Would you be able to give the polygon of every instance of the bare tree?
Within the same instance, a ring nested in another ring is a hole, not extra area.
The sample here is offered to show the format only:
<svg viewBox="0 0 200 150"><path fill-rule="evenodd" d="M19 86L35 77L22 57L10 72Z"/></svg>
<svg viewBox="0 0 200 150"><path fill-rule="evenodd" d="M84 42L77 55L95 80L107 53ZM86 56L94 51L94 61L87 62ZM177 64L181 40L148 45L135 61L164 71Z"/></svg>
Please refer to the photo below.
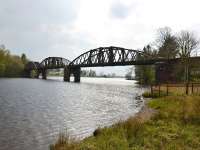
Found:
<svg viewBox="0 0 200 150"><path fill-rule="evenodd" d="M179 55L182 59L185 67L185 81L188 82L189 82L189 71L190 59L189 59L191 55L192 52L198 47L199 43L199 41L192 32L186 31L181 31L178 36L177 39L178 47L179 51Z"/></svg>
<svg viewBox="0 0 200 150"><path fill-rule="evenodd" d="M158 44L155 44L159 47L161 47L165 41L170 35L171 37L171 32L172 32L170 27L165 27L163 28L159 28L157 31L157 36L156 43Z"/></svg>
<svg viewBox="0 0 200 150"><path fill-rule="evenodd" d="M167 27L162 28L158 29L158 33L156 43L157 41L158 51L158 55L161 57L168 58L166 59L175 58L178 54L178 48L177 50L178 45L176 39L176 38L172 33L171 28Z"/></svg>
<svg viewBox="0 0 200 150"><path fill-rule="evenodd" d="M199 41L194 34L194 33L187 31L181 31L178 36L177 40L179 52L180 57L183 58L187 58L191 56L192 51L193 51L198 47L199 43Z"/></svg>

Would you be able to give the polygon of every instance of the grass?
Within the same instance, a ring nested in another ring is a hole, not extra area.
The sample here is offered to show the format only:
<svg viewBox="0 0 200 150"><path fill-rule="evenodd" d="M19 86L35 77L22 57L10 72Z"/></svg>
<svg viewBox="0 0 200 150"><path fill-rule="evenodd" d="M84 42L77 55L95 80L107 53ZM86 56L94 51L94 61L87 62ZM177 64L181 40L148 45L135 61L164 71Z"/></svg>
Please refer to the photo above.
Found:
<svg viewBox="0 0 200 150"><path fill-rule="evenodd" d="M152 94L150 93L152 92L147 92L149 91L145 92L142 94L143 97L148 98L157 98L167 96L167 94L165 92L161 91L160 92L160 96L158 91L157 93L157 91Z"/></svg>
<svg viewBox="0 0 200 150"><path fill-rule="evenodd" d="M101 129L98 129L93 136L87 138L82 141L71 140L66 136L60 136L60 138L55 145L51 145L50 149L53 150L141 150L145 149L154 150L159 150L161 149L166 150L199 149L200 147L200 96L167 96L153 99L148 102L148 107L153 108L157 112L149 119L145 119L145 117L148 113L129 118L127 121L117 123L110 127L106 127Z"/></svg>

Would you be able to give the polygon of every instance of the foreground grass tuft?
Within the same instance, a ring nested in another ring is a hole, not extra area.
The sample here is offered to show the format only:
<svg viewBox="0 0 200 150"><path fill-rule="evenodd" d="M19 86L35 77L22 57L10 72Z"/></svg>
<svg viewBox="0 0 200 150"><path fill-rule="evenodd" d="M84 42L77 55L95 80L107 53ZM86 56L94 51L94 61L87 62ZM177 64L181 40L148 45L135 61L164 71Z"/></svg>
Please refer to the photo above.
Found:
<svg viewBox="0 0 200 150"><path fill-rule="evenodd" d="M61 137L56 144L51 146L51 150L131 150L150 149L154 150L167 149L183 150L181 149L199 149L200 145L200 96L171 96L159 98L149 101L148 106L156 110L157 113L154 114L153 117L149 117L149 111L130 118L126 121L118 123L110 127L103 128L98 130L95 135L78 142L74 140L72 142L69 138Z"/></svg>

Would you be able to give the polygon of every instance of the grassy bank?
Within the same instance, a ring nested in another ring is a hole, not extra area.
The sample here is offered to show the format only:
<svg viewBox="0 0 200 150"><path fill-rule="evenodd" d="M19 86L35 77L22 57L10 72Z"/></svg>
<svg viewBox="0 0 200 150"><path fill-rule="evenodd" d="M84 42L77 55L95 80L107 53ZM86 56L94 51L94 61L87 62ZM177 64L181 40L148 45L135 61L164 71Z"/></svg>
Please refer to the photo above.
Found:
<svg viewBox="0 0 200 150"><path fill-rule="evenodd" d="M151 117L149 112L140 114L135 117L129 118L126 122L121 122L110 127L99 129L95 132L94 136L89 137L82 141L68 140L70 139L62 135L55 145L52 145L50 149L53 150L118 150L122 150L151 149L182 149L200 149L200 96L169 96L167 97L157 98L152 100L147 103L148 107L152 108L157 112Z"/></svg>

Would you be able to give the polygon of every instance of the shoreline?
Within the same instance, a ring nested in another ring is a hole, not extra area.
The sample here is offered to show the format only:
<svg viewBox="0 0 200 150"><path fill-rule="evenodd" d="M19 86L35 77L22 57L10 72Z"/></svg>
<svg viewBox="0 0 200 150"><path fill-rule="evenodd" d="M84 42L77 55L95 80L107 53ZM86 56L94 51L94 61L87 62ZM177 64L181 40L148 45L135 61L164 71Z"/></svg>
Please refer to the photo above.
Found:
<svg viewBox="0 0 200 150"><path fill-rule="evenodd" d="M142 98L141 102L143 103L139 111L126 119L125 120L114 123L112 125L108 126L107 126L100 128L95 129L91 135L82 139L70 138L70 136L61 134L61 135L58 139L58 140L55 145L50 145L50 150L56 150L58 149L54 148L51 147L56 145L56 144L61 142L62 144L65 141L67 141L68 145L70 143L74 144L78 144L85 141L86 140L93 138L95 138L101 134L102 130L110 128L113 128L114 126L118 126L118 124L128 122L130 120L136 120L137 123L138 119L141 124L142 124L151 119L157 112L156 110L151 108L147 105L150 100L151 102L152 98L144 98L142 95L143 93L140 95Z"/></svg>
<svg viewBox="0 0 200 150"><path fill-rule="evenodd" d="M126 121L130 118L141 118L139 119L143 120L143 122L147 121L156 114L157 111L154 109L150 108L147 104L148 102L152 100L152 98L144 98L143 96L143 105L139 111L140 112L137 112L134 116L130 117L126 120L124 121Z"/></svg>
<svg viewBox="0 0 200 150"><path fill-rule="evenodd" d="M87 138L81 141L71 140L65 137L61 137L54 145L51 145L50 150L81 150L85 149L92 150L118 150L141 149L152 149L150 150L159 149L199 149L200 145L200 117L199 119L200 110L198 106L200 106L200 95L194 96L196 95L188 96L184 95L180 96L175 95L173 96L162 97L150 99L144 99L144 105L138 113L124 121L119 122L112 125L108 127L103 128L99 128L94 135Z"/></svg>

